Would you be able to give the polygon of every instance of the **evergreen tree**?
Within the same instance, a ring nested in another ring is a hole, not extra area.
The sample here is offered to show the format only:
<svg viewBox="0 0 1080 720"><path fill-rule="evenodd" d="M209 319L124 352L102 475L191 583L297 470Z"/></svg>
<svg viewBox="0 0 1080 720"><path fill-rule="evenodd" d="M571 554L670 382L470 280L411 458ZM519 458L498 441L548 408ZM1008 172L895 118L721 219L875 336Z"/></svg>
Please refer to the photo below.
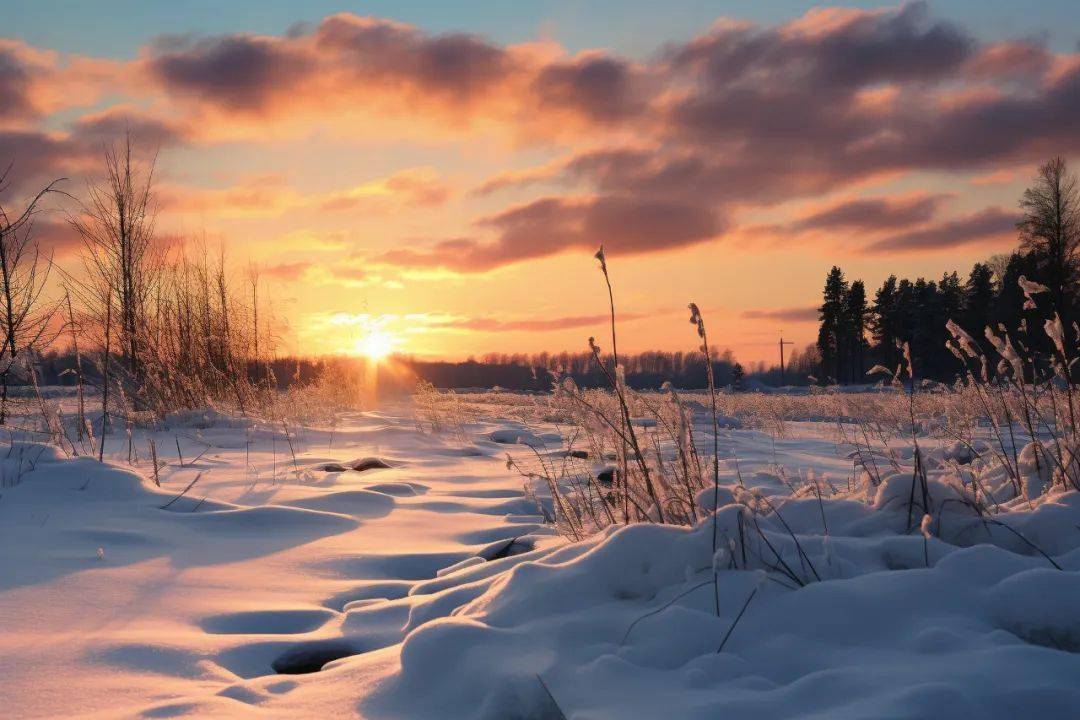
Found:
<svg viewBox="0 0 1080 720"><path fill-rule="evenodd" d="M817 344L821 355L822 369L822 381L826 383L830 377L836 382L841 382L844 377L844 344L849 332L846 314L846 297L848 293L848 285L840 268L834 265L828 274L823 293L823 302L819 310L820 325Z"/></svg>
<svg viewBox="0 0 1080 720"><path fill-rule="evenodd" d="M989 265L985 263L975 263L963 288L963 297L960 323L975 337L982 337L984 328L992 322L992 316L996 294L993 279L993 273Z"/></svg>
<svg viewBox="0 0 1080 720"><path fill-rule="evenodd" d="M919 377L930 377L934 371L932 355L935 344L944 344L944 337L937 334L938 318L941 312L940 295L936 283L920 277L914 282L909 302L912 304L907 309L907 314L911 319L910 332L907 339L910 349L915 373Z"/></svg>
<svg viewBox="0 0 1080 720"><path fill-rule="evenodd" d="M964 290L957 271L943 274L937 286L938 294L932 326L935 337L934 342L928 344L928 357L924 360L928 370L927 376L944 381L952 380L959 369L954 357L945 347L944 340L949 336L946 327L947 320L959 318L963 306Z"/></svg>
<svg viewBox="0 0 1080 720"><path fill-rule="evenodd" d="M945 320L957 314L962 306L963 300L963 287L961 283L957 271L943 274L938 286L938 290L940 294L941 304L941 309L946 316Z"/></svg>
<svg viewBox="0 0 1080 720"><path fill-rule="evenodd" d="M900 332L900 323L898 302L899 298L896 275L891 275L876 293L873 308L871 314L871 326L875 352L880 362L889 368L894 370L898 361L896 342Z"/></svg>
<svg viewBox="0 0 1080 720"><path fill-rule="evenodd" d="M876 362L894 370L902 359L897 345L909 344L915 373L922 378L953 381L961 368L944 346L947 320L956 319L980 342L991 357L995 356L982 332L988 325L1008 332L1016 343L1038 355L1049 354L1049 341L1040 329L1056 310L1064 317L1068 344L1076 341L1070 320L1080 314L1080 183L1059 157L1042 166L1033 186L1025 192L1020 204L1025 214L1019 224L1021 248L1009 255L998 255L976 264L963 284L955 271L943 274L939 281L900 279L891 275L876 292L869 311L862 281L847 282L838 267L832 267L825 284L817 346L822 381L848 382L860 377L866 366L865 352L869 349ZM1018 282L1021 276L1047 285L1051 292L1037 297L1036 307L1027 306ZM865 329L871 331L872 345L866 348Z"/></svg>
<svg viewBox="0 0 1080 720"><path fill-rule="evenodd" d="M917 306L915 284L906 278L902 278L898 284L896 301L895 305L896 333L893 350L895 361L892 366L895 370L901 360L900 345L906 342L911 343L914 339L917 316L916 310Z"/></svg>
<svg viewBox="0 0 1080 720"><path fill-rule="evenodd" d="M868 309L865 285L861 279L852 282L845 298L846 321L848 325L847 349L848 355L849 381L857 383L862 381L865 370L866 340L865 339Z"/></svg>

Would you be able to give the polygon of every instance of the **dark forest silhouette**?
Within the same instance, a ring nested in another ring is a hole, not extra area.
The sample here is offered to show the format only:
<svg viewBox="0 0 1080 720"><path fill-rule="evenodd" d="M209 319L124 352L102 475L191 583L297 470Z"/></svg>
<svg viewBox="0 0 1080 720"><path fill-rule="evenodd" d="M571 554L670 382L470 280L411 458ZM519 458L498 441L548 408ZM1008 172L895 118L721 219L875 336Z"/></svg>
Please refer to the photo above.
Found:
<svg viewBox="0 0 1080 720"><path fill-rule="evenodd" d="M378 385L385 390L396 388L403 391L410 391L418 380L426 381L441 389L498 388L515 391L545 392L550 390L557 377L571 377L581 388L605 387L606 378L589 352L565 353L490 354L461 361L424 360L406 356L395 356L379 369ZM706 367L703 354L697 352L649 352L620 356L620 363L625 367L628 385L637 389L658 389L667 381L679 387L702 388L706 383ZM268 360L248 366L251 378L271 376L278 388L312 383L329 369L337 368L361 375L367 372L368 359L356 357L290 357ZM38 381L45 385L63 385L76 383L76 357L74 352L53 350L43 353L36 362ZM718 385L738 385L740 367L728 350L713 354L713 371ZM94 385L100 384L99 372L94 368L83 368L84 379ZM610 366L611 360L608 356L604 361Z"/></svg>
<svg viewBox="0 0 1080 720"><path fill-rule="evenodd" d="M1046 351L1048 340L1040 328L1058 311L1071 338L1078 334L1073 324L1080 315L1080 191L1063 158L1054 158L1041 167L1033 184L1021 197L1022 218L1018 224L1019 248L1010 254L996 256L974 265L964 281L954 270L937 280L888 277L870 300L862 280L847 281L840 267L833 266L825 281L817 346L820 356L819 376L823 382L846 384L869 382L865 372L875 364L894 371L901 361L901 347L908 342L916 374L921 378L952 382L964 368L945 346L947 320L953 320L977 338L988 353L992 348L983 335L984 328L1002 326L1032 350ZM1039 283L1049 288L1049 302L1036 307L1025 299L1020 279Z"/></svg>

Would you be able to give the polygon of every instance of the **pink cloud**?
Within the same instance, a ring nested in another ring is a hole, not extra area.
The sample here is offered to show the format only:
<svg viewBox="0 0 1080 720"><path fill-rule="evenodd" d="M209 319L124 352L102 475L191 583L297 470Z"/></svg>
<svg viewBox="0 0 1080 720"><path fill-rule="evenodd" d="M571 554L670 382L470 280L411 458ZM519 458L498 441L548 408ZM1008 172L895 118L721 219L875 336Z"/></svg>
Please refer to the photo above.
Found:
<svg viewBox="0 0 1080 720"><path fill-rule="evenodd" d="M806 307L801 307L745 310L742 314L742 318L749 320L762 320L786 322L805 323L817 322L819 311L815 305Z"/></svg>
<svg viewBox="0 0 1080 720"><path fill-rule="evenodd" d="M415 267L438 267L465 272L482 272L502 265L546 257L575 249L592 252L603 243L611 254L635 255L684 247L704 242L719 236L725 223L710 209L691 204L612 196L589 198L544 198L480 219L478 225L496 232L496 240L485 242L469 238L458 238L440 242L427 249L401 249L385 253L375 258L378 262Z"/></svg>
<svg viewBox="0 0 1080 720"><path fill-rule="evenodd" d="M941 222L929 227L889 236L875 241L864 247L863 251L869 253L888 253L943 250L965 245L978 244L990 245L1016 241L1016 224L1019 219L1018 213L1000 208L988 208L974 214Z"/></svg>
<svg viewBox="0 0 1080 720"><path fill-rule="evenodd" d="M475 272L573 250L590 251L603 241L611 251L629 255L665 251L723 238L737 212L844 193L875 179L912 173L975 172L1031 164L1049 155L1080 153L1074 119L1080 115L1080 60L1031 41L983 43L955 22L934 18L922 2L877 10L823 9L775 27L722 21L690 41L669 45L656 57L638 62L601 49L573 55L551 45L504 45L467 33L432 34L399 22L347 14L331 15L310 28L278 36L245 34L160 39L128 64L107 66L152 102L104 110L50 131L0 125L0 157L13 157L21 177L40 178L90 169L97 160L101 141L133 122L152 145L206 142L230 131L252 143L284 122L307 132L332 122L353 131L364 117L390 118L389 127L469 128L505 133L519 142L561 143L570 155L559 164L501 172L475 190L478 195L545 182L546 196L475 219L471 236L383 253L379 262ZM953 220L938 219L941 196L849 199L777 225L791 232L886 231L865 247L869 253L892 247L915 251L1003 238L1007 212L995 210ZM56 71L55 59L0 42L0 89L11 98L8 122L24 122L46 107L34 79ZM309 197L266 188L247 198L235 194L228 202L366 212L371 188ZM413 207L437 207L454 195L441 180L399 174L385 178L381 191Z"/></svg>
<svg viewBox="0 0 1080 720"><path fill-rule="evenodd" d="M261 268L260 273L265 276L284 281L294 281L299 280L312 265L311 262L303 261L280 263Z"/></svg>

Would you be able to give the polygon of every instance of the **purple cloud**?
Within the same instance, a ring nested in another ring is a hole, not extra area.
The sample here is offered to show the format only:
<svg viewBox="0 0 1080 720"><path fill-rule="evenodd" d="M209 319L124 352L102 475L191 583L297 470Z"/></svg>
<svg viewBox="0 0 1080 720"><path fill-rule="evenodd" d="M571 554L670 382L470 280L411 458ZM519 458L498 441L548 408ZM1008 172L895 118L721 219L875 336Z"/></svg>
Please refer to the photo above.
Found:
<svg viewBox="0 0 1080 720"><path fill-rule="evenodd" d="M1015 240L1018 214L1001 208L988 208L974 214L942 222L926 228L890 236L873 242L863 248L866 253L889 253L947 249L969 244L999 242L1005 239Z"/></svg>

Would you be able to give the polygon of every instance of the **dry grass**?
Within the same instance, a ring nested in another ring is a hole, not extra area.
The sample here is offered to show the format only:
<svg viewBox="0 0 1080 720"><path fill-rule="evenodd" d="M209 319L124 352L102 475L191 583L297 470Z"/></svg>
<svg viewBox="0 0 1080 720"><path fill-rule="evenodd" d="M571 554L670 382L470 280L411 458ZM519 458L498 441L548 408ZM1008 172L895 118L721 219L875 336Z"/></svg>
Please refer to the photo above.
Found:
<svg viewBox="0 0 1080 720"><path fill-rule="evenodd" d="M1046 492L1080 489L1080 462L1076 420L1077 388L1068 371L1078 354L1066 346L1057 316L1043 328L1053 342L1053 356L1043 357L1016 349L1032 345L993 335L999 358L986 358L969 336L954 325L952 347L969 371L954 387L914 382L910 359L875 388L850 393L838 388L815 388L804 394L736 393L718 390L635 392L621 383L618 368L605 370L611 386L603 390L583 390L564 377L547 396L505 393L451 394L424 387L415 398L420 426L466 439L468 425L484 418L512 418L534 429L554 425L565 440L561 448L536 446L508 457L508 465L526 477L529 491L538 495L550 518L568 538L581 538L614 524L646 522L692 525L712 515L718 484L715 444L732 447L728 427L764 432L776 439L822 433L836 444L836 451L852 459L852 475L841 487L800 471L792 475L779 465L772 470L793 498L844 497L870 503L881 484L906 476L910 482L906 503L910 533L944 510L934 487L950 487L951 499L988 523L1002 523L992 517L1012 509L1028 507ZM759 536L758 519L780 516L780 508L763 496L736 488L734 499L746 515L739 532ZM773 567L794 586L813 579L812 567L797 570ZM726 462L742 486L737 456ZM603 368L605 360L593 344L594 358Z"/></svg>

